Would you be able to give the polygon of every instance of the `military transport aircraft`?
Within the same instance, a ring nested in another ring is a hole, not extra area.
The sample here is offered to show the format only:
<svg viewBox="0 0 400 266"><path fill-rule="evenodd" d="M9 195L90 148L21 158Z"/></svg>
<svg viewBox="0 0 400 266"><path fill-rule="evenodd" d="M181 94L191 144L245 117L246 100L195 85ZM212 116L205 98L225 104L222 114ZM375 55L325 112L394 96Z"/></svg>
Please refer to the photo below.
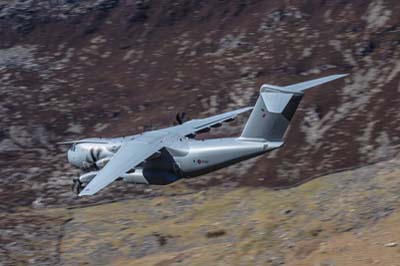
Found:
<svg viewBox="0 0 400 266"><path fill-rule="evenodd" d="M169 184L181 178L195 177L262 154L281 147L284 143L284 135L306 89L346 76L347 75L333 75L322 78L287 86L262 85L258 99L254 107L248 107L201 119L196 119L184 122L181 116L176 116L179 124L171 127L150 131L140 134L130 136L114 138L90 138L74 141L61 142L58 144L73 144L67 153L68 161L73 165L87 172L74 180L73 189L79 196L93 195L117 179L121 179L126 182L145 184ZM196 134L206 132L215 127L219 127L222 123L232 121L237 115L252 110L240 136L235 138L224 138L200 140L195 139Z"/></svg>

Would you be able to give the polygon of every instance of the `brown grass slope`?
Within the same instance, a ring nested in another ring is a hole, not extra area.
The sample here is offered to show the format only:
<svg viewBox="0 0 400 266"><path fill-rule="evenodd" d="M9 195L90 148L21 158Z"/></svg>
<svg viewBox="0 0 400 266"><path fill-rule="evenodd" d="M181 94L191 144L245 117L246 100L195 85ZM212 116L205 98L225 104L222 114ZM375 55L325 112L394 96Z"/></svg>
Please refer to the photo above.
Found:
<svg viewBox="0 0 400 266"><path fill-rule="evenodd" d="M199 192L178 183L166 188L166 193L175 193L175 195L162 195L150 198L129 200L82 208L50 208L33 210L19 209L17 213L0 216L0 226L8 229L0 231L1 248L0 255L2 265L281 265L397 265L400 258L399 204L400 174L400 158L352 170L321 177L294 188L276 191L266 188L233 188L213 187Z"/></svg>

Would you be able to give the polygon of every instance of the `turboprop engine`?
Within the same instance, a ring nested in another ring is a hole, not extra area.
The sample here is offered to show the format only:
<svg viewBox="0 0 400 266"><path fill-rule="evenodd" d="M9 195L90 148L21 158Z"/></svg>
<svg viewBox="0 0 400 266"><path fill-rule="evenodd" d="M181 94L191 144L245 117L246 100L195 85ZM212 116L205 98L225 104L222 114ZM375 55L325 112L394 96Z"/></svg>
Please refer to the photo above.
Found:
<svg viewBox="0 0 400 266"><path fill-rule="evenodd" d="M84 169L93 169L98 170L104 167L105 165L115 153L119 149L119 145L114 145L91 143L82 143L78 144L75 144L69 149L67 154L69 162L75 166Z"/></svg>
<svg viewBox="0 0 400 266"><path fill-rule="evenodd" d="M139 168L130 171L121 176L120 180L123 180L124 182L138 184L153 184L162 185L171 183L181 178L179 175L170 171L157 169L143 169ZM98 171L91 171L73 179L72 189L75 193L79 194L86 185L97 175Z"/></svg>
<svg viewBox="0 0 400 266"><path fill-rule="evenodd" d="M75 193L79 194L79 192L97 175L98 171L91 171L73 179L73 184L72 188ZM149 183L144 176L143 173L142 169L136 169L133 171L122 175L120 179L121 179L125 182L129 183L142 184L149 184Z"/></svg>

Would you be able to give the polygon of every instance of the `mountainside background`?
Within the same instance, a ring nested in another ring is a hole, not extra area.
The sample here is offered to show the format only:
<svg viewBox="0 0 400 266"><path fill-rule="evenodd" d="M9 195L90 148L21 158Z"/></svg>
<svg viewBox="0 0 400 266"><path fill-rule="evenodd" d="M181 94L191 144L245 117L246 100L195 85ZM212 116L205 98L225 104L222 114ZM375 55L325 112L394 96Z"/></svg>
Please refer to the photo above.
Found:
<svg viewBox="0 0 400 266"><path fill-rule="evenodd" d="M9 192L17 190L24 194L22 201L28 205L39 197L52 203L56 202L69 183L73 171L66 163L65 154L54 143L59 141L94 136L116 136L132 134L151 128L170 126L177 111L185 111L192 117L202 117L254 104L261 83L284 85L336 73L349 73L349 78L310 91L304 99L288 133L286 146L282 149L239 166L226 176L223 171L195 183L206 184L225 183L228 179L240 184L249 185L285 186L292 185L325 173L378 161L393 156L399 148L399 83L400 7L396 1L127 1L103 0L99 1L2 1L0 7L1 139L2 208L7 210L10 203ZM213 135L240 134L242 123L238 124Z"/></svg>
<svg viewBox="0 0 400 266"><path fill-rule="evenodd" d="M192 118L204 117L255 104L261 84L285 85L333 74L348 73L349 77L311 90L306 94L292 123L283 148L263 156L196 179L179 181L179 185L190 191L208 191L246 189L272 189L293 187L325 174L364 166L396 157L400 148L400 4L393 0L348 1L342 0L255 1L238 0L134 1L112 0L85 1L73 0L38 0L16 1L0 0L0 211L3 216L12 213L17 217L22 211L69 207L129 198L144 199L164 196L174 201L174 193L168 194L167 188L126 185L117 182L94 197L82 199L75 196L70 189L72 176L80 174L66 162L65 148L54 145L58 141L100 136L109 137L134 134L148 129L171 126L177 111L184 111ZM201 137L238 136L247 118L245 114L236 122ZM27 220L15 218L13 227L0 234L0 242L9 243L8 230L16 230ZM13 253L13 245L0 252Z"/></svg>

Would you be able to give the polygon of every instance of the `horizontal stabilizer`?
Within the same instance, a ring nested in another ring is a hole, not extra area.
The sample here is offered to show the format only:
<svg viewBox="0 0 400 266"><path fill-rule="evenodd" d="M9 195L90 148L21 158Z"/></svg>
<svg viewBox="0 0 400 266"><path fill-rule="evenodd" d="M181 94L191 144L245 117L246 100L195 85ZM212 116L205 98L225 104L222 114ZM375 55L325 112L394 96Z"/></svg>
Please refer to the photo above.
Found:
<svg viewBox="0 0 400 266"><path fill-rule="evenodd" d="M265 84L261 87L261 92L273 91L278 92L285 93L300 94L304 92L304 90L323 84L343 77L347 76L347 74L339 74L337 75L333 75L326 77L312 80L304 82L286 86L277 86L273 85Z"/></svg>

